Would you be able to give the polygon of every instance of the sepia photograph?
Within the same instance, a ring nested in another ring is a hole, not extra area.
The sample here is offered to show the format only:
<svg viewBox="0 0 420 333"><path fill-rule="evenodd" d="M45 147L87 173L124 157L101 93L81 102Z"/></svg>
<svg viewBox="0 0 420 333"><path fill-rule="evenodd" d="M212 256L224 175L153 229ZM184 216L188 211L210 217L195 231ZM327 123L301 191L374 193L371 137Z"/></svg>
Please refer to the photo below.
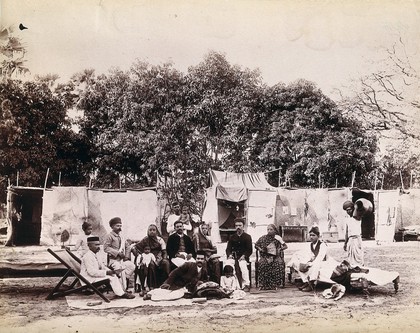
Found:
<svg viewBox="0 0 420 333"><path fill-rule="evenodd" d="M212 332L251 333L319 333L418 332L420 325L420 52L420 0L77 0L0 0L0 332L129 333L208 333Z"/></svg>

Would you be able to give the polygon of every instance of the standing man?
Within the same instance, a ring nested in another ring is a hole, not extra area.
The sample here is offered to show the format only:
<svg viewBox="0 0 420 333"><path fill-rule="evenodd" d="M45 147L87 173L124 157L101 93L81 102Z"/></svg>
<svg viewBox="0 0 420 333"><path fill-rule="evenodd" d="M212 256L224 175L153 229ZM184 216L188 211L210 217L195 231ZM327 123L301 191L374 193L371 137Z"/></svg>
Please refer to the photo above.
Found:
<svg viewBox="0 0 420 333"><path fill-rule="evenodd" d="M100 249L99 237L95 236L89 236L87 239L88 250L82 258L81 265L81 270L80 274L84 277L91 283L102 280L106 278L109 279L111 287L114 293L118 296L124 298L131 299L135 297L133 294L129 294L125 292L121 283L116 274L121 271L109 269L105 266L102 263L97 257L96 254Z"/></svg>
<svg viewBox="0 0 420 333"><path fill-rule="evenodd" d="M345 252L347 250L348 261L351 267L362 266L364 265L364 253L362 244L361 229L361 216L360 219L358 214L355 218L355 204L351 201L348 200L343 203L343 208L349 216L345 221L345 240L343 248Z"/></svg>
<svg viewBox="0 0 420 333"><path fill-rule="evenodd" d="M227 258L235 260L235 267L238 267L241 277L242 284L241 284L244 291L250 291L250 286L249 271L247 266L248 262L253 250L252 247L252 239L250 235L244 232L244 221L240 218L235 218L235 225L236 233L232 234L229 239L226 250Z"/></svg>
<svg viewBox="0 0 420 333"><path fill-rule="evenodd" d="M174 224L175 233L174 233L168 237L167 246L167 253L172 263L172 269L175 266L180 266L181 261L195 261L196 254L193 243L190 237L184 234L184 224L180 221L176 221Z"/></svg>
<svg viewBox="0 0 420 333"><path fill-rule="evenodd" d="M127 279L131 279L133 275L135 268L134 263L130 261L130 250L126 247L126 243L121 235L122 225L121 218L117 217L113 217L109 222L112 231L106 236L104 244L104 251L108 256L108 264L112 269L117 270L122 269L121 278L124 289L127 289Z"/></svg>

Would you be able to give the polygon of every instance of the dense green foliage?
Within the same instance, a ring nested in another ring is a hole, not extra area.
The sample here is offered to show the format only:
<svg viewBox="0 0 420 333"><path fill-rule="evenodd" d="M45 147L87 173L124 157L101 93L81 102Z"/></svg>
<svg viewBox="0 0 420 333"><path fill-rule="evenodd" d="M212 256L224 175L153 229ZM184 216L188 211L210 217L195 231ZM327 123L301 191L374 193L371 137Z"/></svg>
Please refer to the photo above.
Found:
<svg viewBox="0 0 420 333"><path fill-rule="evenodd" d="M301 187L319 187L350 186L352 172L357 174L357 187L373 188L371 176L375 166L376 140L356 121L345 118L332 100L323 94L313 83L301 80L288 85L279 84L269 87L263 83L259 72L232 65L220 53L210 52L200 64L190 67L186 74L176 70L171 64L153 65L137 61L127 72L115 69L104 75L96 76L92 69L76 74L68 84L52 88L47 79L24 83L17 81L5 80L1 83L0 98L2 102L1 175L12 179L19 169L22 185L41 185L47 168L54 174L62 171L62 182L87 185L91 176L95 187L131 187L156 185L156 172L177 182L168 182L172 188L171 201L175 195L178 200L197 201L206 185L209 168L241 172L255 172L281 169L268 175L273 185L282 184ZM65 111L73 107L84 112L77 123L79 130L73 132Z"/></svg>
<svg viewBox="0 0 420 333"><path fill-rule="evenodd" d="M46 82L23 82L15 80L2 80L0 84L1 118L0 125L0 174L2 178L1 189L3 200L7 183L16 184L19 176L19 186L43 186L48 168L50 169L48 185L57 184L60 171L62 175L61 184L66 185L81 184L85 183L83 172L83 165L86 160L79 137L71 128L71 123L67 116L67 109L69 102L66 92L59 87L54 92Z"/></svg>

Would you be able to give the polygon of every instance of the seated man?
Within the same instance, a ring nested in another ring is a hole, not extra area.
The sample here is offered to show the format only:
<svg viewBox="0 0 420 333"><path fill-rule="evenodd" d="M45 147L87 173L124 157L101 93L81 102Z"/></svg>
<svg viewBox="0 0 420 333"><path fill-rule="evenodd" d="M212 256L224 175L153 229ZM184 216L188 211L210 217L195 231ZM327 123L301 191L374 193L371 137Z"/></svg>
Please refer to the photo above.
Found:
<svg viewBox="0 0 420 333"><path fill-rule="evenodd" d="M190 237L184 234L184 224L180 221L176 221L174 224L175 232L168 237L167 246L167 253L172 264L172 269L178 266L185 261L195 261L195 251L194 246Z"/></svg>
<svg viewBox="0 0 420 333"><path fill-rule="evenodd" d="M124 298L131 299L135 297L133 294L129 294L125 292L116 274L120 272L119 270L113 270L109 269L103 265L101 261L97 258L96 254L100 249L99 237L93 236L87 237L87 245L89 249L86 253L82 258L81 265L81 270L80 274L84 277L91 283L99 281L108 278L110 282L111 287L114 293L118 296Z"/></svg>
<svg viewBox="0 0 420 333"><path fill-rule="evenodd" d="M128 248L126 248L126 243L123 239L121 235L122 225L122 220L118 217L110 219L109 224L112 230L105 239L104 246L104 252L108 254L109 259L108 264L112 269L122 270L121 275L122 282L125 290L126 288L127 290L126 279L131 279L135 270L135 265L130 260L130 252Z"/></svg>
<svg viewBox="0 0 420 333"><path fill-rule="evenodd" d="M216 246L213 246L209 233L209 225L203 222L193 236L193 241L194 247L196 252L202 251L205 253L205 257L211 281L218 283L220 283L221 273L220 262L218 258L221 257L216 254L217 250Z"/></svg>
<svg viewBox="0 0 420 333"><path fill-rule="evenodd" d="M196 290L197 286L204 282L208 281L208 274L204 264L205 258L204 252L199 252L195 262L186 262L172 271L164 282L160 288L152 290L145 295L145 299L160 300L171 300L183 297L186 291L192 293Z"/></svg>
<svg viewBox="0 0 420 333"><path fill-rule="evenodd" d="M328 259L327 252L327 245L319 239L320 232L318 227L315 226L310 229L309 234L310 242L306 251L298 252L294 254L289 262L286 266L292 268L298 272L304 284L299 289L303 291L310 291L314 289L316 281L318 280L323 263Z"/></svg>
<svg viewBox="0 0 420 333"><path fill-rule="evenodd" d="M238 264L241 276L241 284L244 291L250 291L250 286L249 271L247 266L248 262L253 250L252 247L252 240L251 236L244 231L244 223L243 219L237 218L235 221L235 225L236 233L231 235L227 244L226 250L226 254L229 260L235 261L232 266L236 266Z"/></svg>

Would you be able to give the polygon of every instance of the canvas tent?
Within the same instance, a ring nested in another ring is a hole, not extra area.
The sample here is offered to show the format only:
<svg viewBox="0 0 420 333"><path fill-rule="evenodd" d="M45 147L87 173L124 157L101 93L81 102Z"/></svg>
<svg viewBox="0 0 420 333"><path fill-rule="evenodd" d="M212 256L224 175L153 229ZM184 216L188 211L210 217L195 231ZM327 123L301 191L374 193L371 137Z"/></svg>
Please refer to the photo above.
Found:
<svg viewBox="0 0 420 333"><path fill-rule="evenodd" d="M275 203L277 194L276 189L268 184L263 173L240 173L226 172L210 170L210 186L207 190L207 200L202 219L211 224L212 232L212 238L214 242L226 241L228 235L234 232L234 218L241 217L245 219L245 230L251 235L253 239L256 239L266 232L266 226L274 221L274 217Z"/></svg>
<svg viewBox="0 0 420 333"><path fill-rule="evenodd" d="M357 199L363 197L372 201L374 207L381 207L368 216L363 217L362 224L363 238L368 239L377 238L382 241L392 241L394 231L397 227L396 223L389 219L396 219L398 214L391 215L393 211L397 212L397 207L404 207L402 203L398 204L398 191L363 191L355 188L309 189L276 188L269 185L263 173L235 173L210 170L210 185L207 189L207 200L202 219L211 224L212 232L212 241L217 242L225 242L234 231L234 226L233 222L236 217L243 217L245 221L245 229L255 241L262 235L266 233L266 226L272 222L281 229L286 241L306 241L307 232L311 226L317 225L325 236L334 234L334 241L344 240L345 234L345 222L349 217L342 207L344 201Z"/></svg>
<svg viewBox="0 0 420 333"><path fill-rule="evenodd" d="M123 222L123 229L122 234L125 239L139 240L147 234L147 226L152 223L160 225L160 212L156 192L150 189L140 190L100 190L83 187L54 187L50 189L11 187L8 190L8 209L10 217L15 208L22 210L22 222L16 232L17 245L44 245L53 246L62 244L61 236L65 229L69 235L69 239L65 241L65 245L72 245L82 232L81 226L84 221L90 222L93 226L93 234L98 235L102 241L104 237L110 230L108 222L112 217L119 216Z"/></svg>

